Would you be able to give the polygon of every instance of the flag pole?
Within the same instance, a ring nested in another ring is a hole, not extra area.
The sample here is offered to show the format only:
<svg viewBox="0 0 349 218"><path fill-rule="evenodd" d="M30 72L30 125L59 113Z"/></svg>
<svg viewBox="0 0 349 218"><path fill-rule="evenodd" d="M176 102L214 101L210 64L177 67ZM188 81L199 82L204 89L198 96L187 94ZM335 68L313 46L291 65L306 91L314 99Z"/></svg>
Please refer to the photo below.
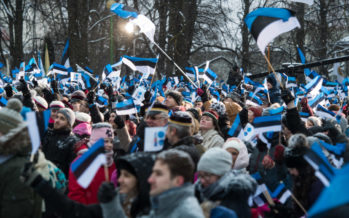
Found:
<svg viewBox="0 0 349 218"><path fill-rule="evenodd" d="M284 88L284 86L283 85L277 76L277 75L274 69L269 60L265 54L263 54L264 57L267 62L268 65L271 69L275 77L275 78L281 87L283 90Z"/></svg>
<svg viewBox="0 0 349 218"><path fill-rule="evenodd" d="M291 196L294 201L300 208L305 214L307 217L307 212L303 206L302 205L293 194L294 193L290 192L291 194Z"/></svg>
<svg viewBox="0 0 349 218"><path fill-rule="evenodd" d="M199 88L198 87L185 73L176 63L161 47L155 42L152 42L164 55L169 61L173 63L175 67L179 70L188 81L193 84L195 88Z"/></svg>
<svg viewBox="0 0 349 218"><path fill-rule="evenodd" d="M109 173L107 164L104 164L104 171L106 183L107 182L111 181L109 179Z"/></svg>

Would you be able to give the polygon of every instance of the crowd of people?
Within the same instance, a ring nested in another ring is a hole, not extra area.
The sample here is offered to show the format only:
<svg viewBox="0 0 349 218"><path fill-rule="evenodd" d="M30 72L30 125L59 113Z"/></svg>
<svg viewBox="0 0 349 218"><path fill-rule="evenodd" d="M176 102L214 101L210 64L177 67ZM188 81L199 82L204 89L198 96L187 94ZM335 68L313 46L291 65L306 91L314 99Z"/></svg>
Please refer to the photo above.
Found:
<svg viewBox="0 0 349 218"><path fill-rule="evenodd" d="M309 105L307 95L303 97L299 104L295 104L295 94L291 89L281 88L273 74L267 77L268 92L261 105L251 105L246 100L247 93L254 93L257 87L243 83L243 77L231 78L227 85L238 87L232 91L225 94L219 86L214 88L220 93L218 97L213 95L206 84L194 91L196 97L193 103L184 97L185 86L162 87L163 95L148 89L137 114L119 115L113 104L129 99L134 89L116 89L111 84L101 82L95 89L73 90L69 93L62 92L58 81L52 80L47 86L34 81L26 81L22 78L18 81L4 85L1 98L7 101L0 110L0 217L8 218L43 217L85 218L158 217L176 218L181 217L233 217L245 218L252 217L306 217L307 213L327 187L316 175L317 170L303 157L315 143L324 142L331 145L345 144L344 152L339 154L343 163L339 166L329 151L322 147L323 154L334 168L342 168L349 160L348 140L346 135L348 111L341 102L329 103L327 109L341 117L331 119L317 116ZM70 167L102 137L107 163L99 169L87 188L82 187ZM271 115L271 111L282 106L286 109L282 113L282 132L266 132L251 141L232 136L230 131L237 118L242 128L254 123L255 118ZM40 149L34 155L30 155L32 148L26 121L26 112L31 111L41 112L51 110L47 129L41 139ZM145 129L151 127L167 127L165 140L160 152L145 152ZM349 202L343 202L335 207L317 214L316 217L346 217ZM279 186L281 182L293 195L285 201L271 195ZM109 100L107 105L98 104L98 95ZM270 191L260 195L261 183ZM299 112L306 112L311 115L304 121Z"/></svg>

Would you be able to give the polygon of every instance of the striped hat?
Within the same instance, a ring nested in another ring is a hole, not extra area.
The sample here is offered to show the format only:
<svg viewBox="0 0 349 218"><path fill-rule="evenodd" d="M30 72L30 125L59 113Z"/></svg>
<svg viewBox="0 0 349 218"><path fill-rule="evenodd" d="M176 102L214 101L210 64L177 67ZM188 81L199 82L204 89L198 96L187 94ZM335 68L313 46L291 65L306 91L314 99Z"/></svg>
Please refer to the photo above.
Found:
<svg viewBox="0 0 349 218"><path fill-rule="evenodd" d="M184 126L191 126L192 124L192 119L189 113L187 112L181 111L177 111L173 113L169 119L169 123L171 123Z"/></svg>
<svg viewBox="0 0 349 218"><path fill-rule="evenodd" d="M34 101L36 104L38 106L45 109L45 110L48 109L48 104L46 100L40 96L35 96L34 99Z"/></svg>
<svg viewBox="0 0 349 218"><path fill-rule="evenodd" d="M161 103L155 102L152 107L148 109L147 113L149 114L149 113L153 114L162 113L168 113L169 111L168 112L168 107L165 105Z"/></svg>
<svg viewBox="0 0 349 218"><path fill-rule="evenodd" d="M59 101L52 101L50 104L50 108L53 109L58 109L66 107L65 106L63 102Z"/></svg>

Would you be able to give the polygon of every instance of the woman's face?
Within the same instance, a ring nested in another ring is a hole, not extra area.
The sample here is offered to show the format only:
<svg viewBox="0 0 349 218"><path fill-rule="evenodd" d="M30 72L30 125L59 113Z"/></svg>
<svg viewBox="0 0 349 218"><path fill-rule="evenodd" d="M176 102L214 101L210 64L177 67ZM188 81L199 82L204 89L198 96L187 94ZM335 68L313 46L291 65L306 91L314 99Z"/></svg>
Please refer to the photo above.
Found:
<svg viewBox="0 0 349 218"><path fill-rule="evenodd" d="M248 110L248 122L251 123L253 122L254 118L254 113L250 110Z"/></svg>
<svg viewBox="0 0 349 218"><path fill-rule="evenodd" d="M206 116L202 116L200 122L200 129L203 130L207 130L214 129L214 125L213 120L211 117Z"/></svg>
<svg viewBox="0 0 349 218"><path fill-rule="evenodd" d="M230 148L225 149L232 155L233 161L233 166L239 154L239 151L237 149L229 147Z"/></svg>
<svg viewBox="0 0 349 218"><path fill-rule="evenodd" d="M119 192L122 194L126 194L130 197L135 197L135 194L136 196L138 192L137 189L137 180L135 176L127 171L122 169L120 173L121 173L118 179L119 187L120 187Z"/></svg>
<svg viewBox="0 0 349 218"><path fill-rule="evenodd" d="M110 114L110 116L109 120L108 120L110 124L113 124L116 116L116 112L115 114L114 112Z"/></svg>
<svg viewBox="0 0 349 218"><path fill-rule="evenodd" d="M111 138L105 138L104 141L104 147L106 152L108 152L112 150L113 148L113 139Z"/></svg>

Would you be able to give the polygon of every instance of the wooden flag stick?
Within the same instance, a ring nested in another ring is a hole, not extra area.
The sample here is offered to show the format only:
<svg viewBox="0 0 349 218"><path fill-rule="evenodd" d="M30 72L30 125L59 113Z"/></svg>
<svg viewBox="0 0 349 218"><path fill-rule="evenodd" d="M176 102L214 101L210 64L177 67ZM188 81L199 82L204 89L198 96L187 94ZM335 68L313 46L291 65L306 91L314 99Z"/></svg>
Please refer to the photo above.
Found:
<svg viewBox="0 0 349 218"><path fill-rule="evenodd" d="M291 196L294 201L301 209L305 214L307 217L307 212L303 206L302 205L293 194L291 191Z"/></svg>
<svg viewBox="0 0 349 218"><path fill-rule="evenodd" d="M263 54L264 57L267 62L268 65L271 69L272 70L275 77L275 78L283 90L284 88L284 87L280 80L279 79L274 69L269 60L265 54Z"/></svg>
<svg viewBox="0 0 349 218"><path fill-rule="evenodd" d="M107 164L104 164L104 168L105 178L106 182L107 182L111 181L109 179L109 173Z"/></svg>

